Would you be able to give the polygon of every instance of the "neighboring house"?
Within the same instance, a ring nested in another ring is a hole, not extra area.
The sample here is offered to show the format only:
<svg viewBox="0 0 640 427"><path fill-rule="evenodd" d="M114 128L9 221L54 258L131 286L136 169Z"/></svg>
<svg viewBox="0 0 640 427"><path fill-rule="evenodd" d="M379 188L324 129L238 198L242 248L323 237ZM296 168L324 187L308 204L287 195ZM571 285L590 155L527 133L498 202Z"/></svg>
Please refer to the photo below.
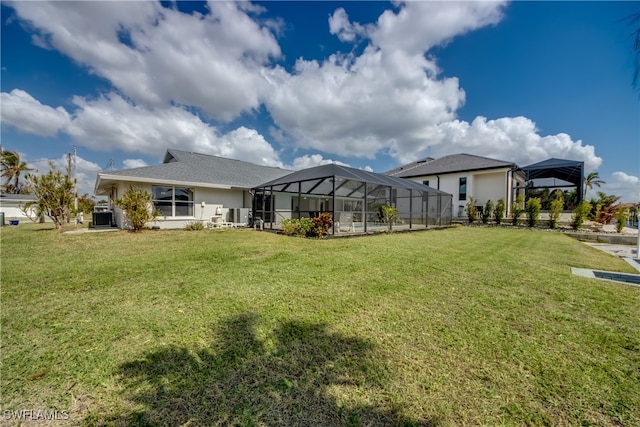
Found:
<svg viewBox="0 0 640 427"><path fill-rule="evenodd" d="M472 196L475 200L477 206L483 206L489 199L495 204L500 198L504 199L506 210L505 215L509 215L511 204L517 192L524 194L525 177L515 163L468 154L453 154L438 159L428 158L417 161L386 172L386 175L413 180L453 195L453 215L459 217L466 217L466 206Z"/></svg>
<svg viewBox="0 0 640 427"><path fill-rule="evenodd" d="M108 196L113 215L113 222L120 228L126 228L126 220L121 209L114 205L114 201L122 196L130 186L147 190L152 196L154 207L160 213L156 225L162 228L182 228L188 223L194 221L208 221L214 218L222 218L224 222L246 223L252 206L252 198L249 190L263 183L291 173L292 171L274 167L260 166L252 163L215 156L170 149L166 152L163 164L158 165L98 173L94 191L96 195ZM235 215L232 219L229 215L230 211Z"/></svg>
<svg viewBox="0 0 640 427"><path fill-rule="evenodd" d="M10 194L0 193L0 210L4 215L4 223L7 224L11 220L29 220L30 218L26 214L24 210L25 203L36 201L36 196L29 194ZM31 207L28 212L32 218L35 218L35 208Z"/></svg>

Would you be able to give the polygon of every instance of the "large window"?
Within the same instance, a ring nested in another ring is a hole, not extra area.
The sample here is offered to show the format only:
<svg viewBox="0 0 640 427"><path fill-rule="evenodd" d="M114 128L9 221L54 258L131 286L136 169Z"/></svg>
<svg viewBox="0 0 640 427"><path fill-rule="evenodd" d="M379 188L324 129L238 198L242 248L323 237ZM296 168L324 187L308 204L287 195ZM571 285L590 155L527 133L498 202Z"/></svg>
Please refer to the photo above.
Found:
<svg viewBox="0 0 640 427"><path fill-rule="evenodd" d="M152 192L154 207L159 212L161 216L173 217L182 216L194 216L193 189L184 187L164 186L152 186Z"/></svg>
<svg viewBox="0 0 640 427"><path fill-rule="evenodd" d="M465 177L460 177L459 180L459 200L466 200L467 192L467 178Z"/></svg>

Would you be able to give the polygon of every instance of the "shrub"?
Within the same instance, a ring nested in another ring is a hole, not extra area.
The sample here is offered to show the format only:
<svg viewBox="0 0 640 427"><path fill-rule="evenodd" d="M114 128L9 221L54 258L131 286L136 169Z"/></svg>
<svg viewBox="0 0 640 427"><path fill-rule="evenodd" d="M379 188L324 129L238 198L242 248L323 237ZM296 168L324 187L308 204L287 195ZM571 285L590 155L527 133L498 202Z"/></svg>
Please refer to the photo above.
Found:
<svg viewBox="0 0 640 427"><path fill-rule="evenodd" d="M497 224L501 224L501 222L504 216L505 210L505 202L503 198L500 198L497 202L495 206L494 213L495 220Z"/></svg>
<svg viewBox="0 0 640 427"><path fill-rule="evenodd" d="M553 229L557 226L559 218L564 206L564 200L562 196L560 196L552 201L550 205L549 214L549 227Z"/></svg>
<svg viewBox="0 0 640 427"><path fill-rule="evenodd" d="M617 222L616 226L616 230L619 234L620 233L622 232L624 227L625 227L628 216L628 212L627 208L620 206L619 205L616 215Z"/></svg>
<svg viewBox="0 0 640 427"><path fill-rule="evenodd" d="M584 200L578 204L575 209L572 218L571 222L571 226L574 230L578 230L580 228L591 211L591 204Z"/></svg>
<svg viewBox="0 0 640 427"><path fill-rule="evenodd" d="M476 206L476 201L474 197L470 197L469 201L466 206L466 209L469 223L473 223L474 221L477 217L478 213L478 209Z"/></svg>
<svg viewBox="0 0 640 427"><path fill-rule="evenodd" d="M494 210L494 205L492 201L489 199L486 203L482 212L482 222L486 224L490 218Z"/></svg>
<svg viewBox="0 0 640 427"><path fill-rule="evenodd" d="M144 190L130 186L123 195L123 197L115 201L116 205L122 209L126 214L127 220L129 223L131 231L136 232L143 229L147 222L153 221L157 217L158 213L152 209L152 197L150 193Z"/></svg>
<svg viewBox="0 0 640 427"><path fill-rule="evenodd" d="M538 198L531 198L527 201L525 209L527 213L528 219L528 227L535 227L538 222L541 209L541 200Z"/></svg>
<svg viewBox="0 0 640 427"><path fill-rule="evenodd" d="M512 204L511 214L512 216L512 224L517 226L519 218L524 212L523 206L524 202L524 196L520 194L516 197L516 199Z"/></svg>
<svg viewBox="0 0 640 427"><path fill-rule="evenodd" d="M392 206L388 205L383 205L379 207L380 211L380 215L382 222L388 224L388 231L392 231L392 226L393 222L397 221L398 217L397 213L397 209Z"/></svg>
<svg viewBox="0 0 640 427"><path fill-rule="evenodd" d="M311 235L321 237L328 234L328 230L333 224L332 217L330 213L321 213L312 219Z"/></svg>
<svg viewBox="0 0 640 427"><path fill-rule="evenodd" d="M287 235L296 236L300 236L304 237L310 234L313 227L313 222L311 218L302 218L298 219L294 218L289 219L282 220L283 233Z"/></svg>
<svg viewBox="0 0 640 427"><path fill-rule="evenodd" d="M184 230L190 231L194 231L203 230L204 228L204 226L202 222L197 221L193 221L188 223L187 223L184 228Z"/></svg>

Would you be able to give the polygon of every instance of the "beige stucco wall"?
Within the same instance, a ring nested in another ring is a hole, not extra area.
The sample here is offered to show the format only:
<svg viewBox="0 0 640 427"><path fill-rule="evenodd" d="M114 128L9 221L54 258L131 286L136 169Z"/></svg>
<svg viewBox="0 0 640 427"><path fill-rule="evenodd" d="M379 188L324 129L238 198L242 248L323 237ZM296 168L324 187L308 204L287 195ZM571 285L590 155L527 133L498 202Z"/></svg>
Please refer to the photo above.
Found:
<svg viewBox="0 0 640 427"><path fill-rule="evenodd" d="M512 183L507 183L512 180L509 168L503 168L486 171L470 171L446 174L439 175L439 188L438 185L438 175L430 175L410 178L414 181L422 183L427 179L429 182L429 186L439 189L453 195L452 201L453 205L452 213L454 217L462 217L466 216L465 209L470 197L474 197L477 201L477 205L484 205L490 198L494 203L502 197L508 207L510 203L510 197L508 189ZM467 196L465 200L459 200L459 180L462 176L467 178Z"/></svg>

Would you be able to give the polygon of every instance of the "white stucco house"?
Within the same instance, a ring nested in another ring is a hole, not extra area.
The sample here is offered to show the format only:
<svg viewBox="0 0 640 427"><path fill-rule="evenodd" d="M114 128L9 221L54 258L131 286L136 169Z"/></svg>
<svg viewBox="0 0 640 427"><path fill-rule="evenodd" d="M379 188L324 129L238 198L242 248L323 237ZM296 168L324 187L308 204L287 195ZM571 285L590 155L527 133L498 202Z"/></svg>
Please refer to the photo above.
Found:
<svg viewBox="0 0 640 427"><path fill-rule="evenodd" d="M12 194L0 193L0 210L4 217L4 223L7 224L12 220L25 221L31 221L36 218L35 207L32 207L26 210L25 209L26 203L33 202L37 199L34 195L28 194Z"/></svg>
<svg viewBox="0 0 640 427"><path fill-rule="evenodd" d="M462 153L445 156L438 159L426 158L385 172L386 175L413 180L453 195L453 217L466 217L465 207L472 196L476 201L478 206L483 206L489 200L495 202L500 199L504 199L507 211L504 215L509 215L511 204L518 192L524 194L525 176L515 163Z"/></svg>
<svg viewBox="0 0 640 427"><path fill-rule="evenodd" d="M115 206L114 200L119 199L130 186L146 190L152 195L154 207L160 213L157 222L147 225L162 228L182 228L190 222L216 220L242 224L248 222L248 216L252 206L251 188L266 182L290 174L290 170L273 167L262 166L247 162L210 155L170 149L166 152L163 163L158 165L98 173L94 191L97 196L108 196L113 218L113 225L122 228L128 228L122 210Z"/></svg>

